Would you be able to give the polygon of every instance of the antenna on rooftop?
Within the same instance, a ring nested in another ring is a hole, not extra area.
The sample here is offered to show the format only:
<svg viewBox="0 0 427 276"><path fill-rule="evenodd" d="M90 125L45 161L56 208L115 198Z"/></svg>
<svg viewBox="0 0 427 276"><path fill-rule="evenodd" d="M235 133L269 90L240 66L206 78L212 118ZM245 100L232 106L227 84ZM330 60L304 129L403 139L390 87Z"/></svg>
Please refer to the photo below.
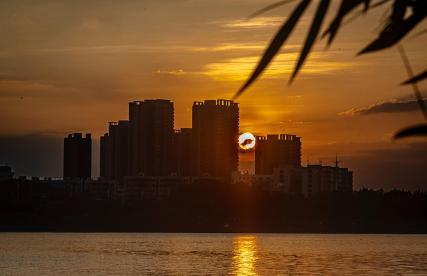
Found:
<svg viewBox="0 0 427 276"><path fill-rule="evenodd" d="M341 164L341 162L338 158L338 156L336 152L335 165L335 167L338 168L340 162Z"/></svg>

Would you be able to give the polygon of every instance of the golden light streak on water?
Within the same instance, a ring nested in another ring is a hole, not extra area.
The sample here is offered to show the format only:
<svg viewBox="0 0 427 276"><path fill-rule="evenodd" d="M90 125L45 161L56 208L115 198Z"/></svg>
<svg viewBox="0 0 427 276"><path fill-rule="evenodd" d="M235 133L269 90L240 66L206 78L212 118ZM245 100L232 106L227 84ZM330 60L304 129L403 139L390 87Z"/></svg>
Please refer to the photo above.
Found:
<svg viewBox="0 0 427 276"><path fill-rule="evenodd" d="M240 276L253 275L257 275L256 270L256 265L257 257L256 255L257 251L256 236L239 236L235 238L234 244L234 248L233 253L234 253L233 260L233 265L234 269L233 274Z"/></svg>

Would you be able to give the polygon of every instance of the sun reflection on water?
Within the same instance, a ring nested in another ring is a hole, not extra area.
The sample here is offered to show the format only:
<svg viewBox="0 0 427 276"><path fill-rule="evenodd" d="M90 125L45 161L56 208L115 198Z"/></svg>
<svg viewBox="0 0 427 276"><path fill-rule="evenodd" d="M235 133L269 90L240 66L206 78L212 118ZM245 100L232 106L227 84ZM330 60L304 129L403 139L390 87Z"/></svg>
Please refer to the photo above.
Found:
<svg viewBox="0 0 427 276"><path fill-rule="evenodd" d="M257 250L256 237L254 236L239 236L234 239L233 260L233 275L257 275L255 267L256 267L256 262L257 258L256 254Z"/></svg>

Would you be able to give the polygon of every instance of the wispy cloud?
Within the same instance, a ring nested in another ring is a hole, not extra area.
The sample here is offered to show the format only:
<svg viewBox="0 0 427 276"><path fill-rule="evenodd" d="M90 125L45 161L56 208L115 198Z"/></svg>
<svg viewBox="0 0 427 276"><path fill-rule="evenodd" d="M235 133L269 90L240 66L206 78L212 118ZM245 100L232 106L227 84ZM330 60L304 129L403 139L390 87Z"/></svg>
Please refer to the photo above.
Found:
<svg viewBox="0 0 427 276"><path fill-rule="evenodd" d="M221 62L206 64L204 74L205 74L217 80L228 81L242 81L246 79L252 71L259 59L259 56L249 56L245 57L232 58ZM326 60L327 53L313 52L310 57L310 59L304 67L303 71L305 75L314 74L323 74L353 66L351 63L332 61ZM283 53L278 55L263 75L264 79L268 78L270 79L279 78L283 79L284 75L292 73L295 62L298 56L298 52L293 52L289 53Z"/></svg>
<svg viewBox="0 0 427 276"><path fill-rule="evenodd" d="M170 53L187 52L214 52L239 51L244 51L261 50L265 48L265 43L219 43L212 45L202 45L198 46L192 45L183 45L165 44L161 45L135 44L109 45L87 45L68 47L46 48L0 51L0 56L40 55L61 54L132 54L147 53L166 52Z"/></svg>
<svg viewBox="0 0 427 276"><path fill-rule="evenodd" d="M265 43L254 44L252 43L222 43L224 44L220 44L208 47L202 47L204 46L198 47L190 47L189 49L193 51L208 52L216 51L215 52L229 51L240 50L238 51L247 50L261 50L265 48Z"/></svg>
<svg viewBox="0 0 427 276"><path fill-rule="evenodd" d="M186 72L182 69L171 69L173 70L167 69L159 69L154 72L156 74L165 75L169 75L178 76L186 74Z"/></svg>
<svg viewBox="0 0 427 276"><path fill-rule="evenodd" d="M237 28L250 29L269 28L277 26L284 21L283 17L257 17L253 19L238 19L226 21L217 21L214 23L221 25L222 27L229 28Z"/></svg>
<svg viewBox="0 0 427 276"><path fill-rule="evenodd" d="M339 115L347 115L351 116L360 115L366 115L386 113L390 113L409 112L418 110L419 108L418 104L416 100L401 100L393 99L388 101L376 103L366 107L353 108L343 112L339 113ZM424 99L424 103L427 104L427 99Z"/></svg>

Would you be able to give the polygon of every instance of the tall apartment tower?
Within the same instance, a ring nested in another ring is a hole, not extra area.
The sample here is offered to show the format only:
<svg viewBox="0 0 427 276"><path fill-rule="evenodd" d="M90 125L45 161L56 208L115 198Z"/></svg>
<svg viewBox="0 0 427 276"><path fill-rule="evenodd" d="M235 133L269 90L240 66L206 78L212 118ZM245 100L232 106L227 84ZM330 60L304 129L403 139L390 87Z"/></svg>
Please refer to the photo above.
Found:
<svg viewBox="0 0 427 276"><path fill-rule="evenodd" d="M128 145L129 127L129 121L123 120L116 122L109 122L109 132L101 137L100 148L100 175L102 178L116 180L121 180L128 175L129 167L129 149Z"/></svg>
<svg viewBox="0 0 427 276"><path fill-rule="evenodd" d="M108 169L108 148L109 138L109 134L108 132L106 133L100 137L100 177L103 179L107 179Z"/></svg>
<svg viewBox="0 0 427 276"><path fill-rule="evenodd" d="M275 168L283 168L290 167L297 168L301 166L301 139L295 135L281 134L279 135L267 135L267 137L259 136L257 138L255 152L255 174L272 174Z"/></svg>
<svg viewBox="0 0 427 276"><path fill-rule="evenodd" d="M64 138L64 150L63 173L63 178L78 178L85 179L91 177L91 149L92 147L91 134L87 134L84 138L81 133L70 134Z"/></svg>
<svg viewBox="0 0 427 276"><path fill-rule="evenodd" d="M179 176L192 176L192 128L182 128L179 130L175 130L173 141L174 164L174 168L173 173Z"/></svg>
<svg viewBox="0 0 427 276"><path fill-rule="evenodd" d="M192 137L193 149L193 170L194 174L199 176L208 175L219 177L230 178L233 171L237 171L238 167L238 149L237 145L239 130L239 109L238 104L230 100L206 100L203 102L194 102L192 109L192 129L193 133Z"/></svg>
<svg viewBox="0 0 427 276"><path fill-rule="evenodd" d="M172 143L174 131L174 111L173 102L162 99L153 100L135 101L129 103L129 175L134 176L142 175L149 176L160 176L171 175L173 166L171 158L172 154Z"/></svg>

